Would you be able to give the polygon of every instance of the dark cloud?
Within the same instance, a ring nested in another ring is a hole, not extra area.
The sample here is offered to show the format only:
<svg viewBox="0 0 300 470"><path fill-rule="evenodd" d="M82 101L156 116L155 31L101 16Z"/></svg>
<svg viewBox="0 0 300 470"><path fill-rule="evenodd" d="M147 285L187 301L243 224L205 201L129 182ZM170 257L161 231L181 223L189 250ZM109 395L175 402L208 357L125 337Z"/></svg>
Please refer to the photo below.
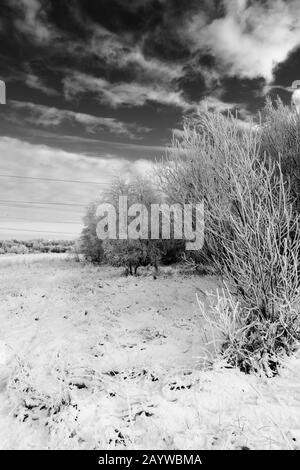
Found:
<svg viewBox="0 0 300 470"><path fill-rule="evenodd" d="M290 53L286 61L277 65L274 70L274 83L279 84L285 86L290 86L294 80L298 80L300 77L300 47ZM299 34L300 37L300 31Z"/></svg>
<svg viewBox="0 0 300 470"><path fill-rule="evenodd" d="M48 124L56 127L58 133L77 132L80 139L93 130L102 138L108 133L130 139L143 137L145 142L160 145L168 140L172 127L179 124L183 114L202 106L202 99L209 103L210 108L220 110L240 108L244 114L254 113L264 100L267 87L274 84L285 86L298 77L300 55L297 49L300 43L299 26L300 3L295 0L286 1L206 0L191 0L187 3L180 0L89 0L2 0L0 7L0 54L3 78L8 82L8 97L18 102L31 103L34 107L26 117L23 109L15 107L14 113L24 117L24 126L46 127L48 115ZM134 125L139 131L134 133Z"/></svg>

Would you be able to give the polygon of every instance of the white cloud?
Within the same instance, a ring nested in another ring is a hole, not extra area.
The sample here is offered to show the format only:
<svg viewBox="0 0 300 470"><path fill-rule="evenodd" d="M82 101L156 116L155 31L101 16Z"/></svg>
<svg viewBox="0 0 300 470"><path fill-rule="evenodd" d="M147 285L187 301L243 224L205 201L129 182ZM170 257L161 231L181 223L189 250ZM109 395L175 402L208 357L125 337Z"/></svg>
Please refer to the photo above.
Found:
<svg viewBox="0 0 300 470"><path fill-rule="evenodd" d="M263 77L268 82L272 82L274 66L286 60L290 52L300 45L300 4L298 0L292 0L288 2L281 0L268 0L262 3L258 2L248 2L244 0L222 0L225 7L225 16L209 22L203 14L194 15L185 23L183 32L193 51L200 50L208 50L215 56L222 65L222 73L226 75L252 79L258 77Z"/></svg>
<svg viewBox="0 0 300 470"><path fill-rule="evenodd" d="M111 155L108 157L90 158L84 155L68 152L42 145L34 145L14 138L0 137L0 174L27 176L38 178L45 178L88 181L96 181L100 183L107 183L119 174L124 176L131 175L142 175L148 172L152 167L152 162L142 159L131 161ZM1 178L0 193L0 200L51 202L59 202L75 204L81 204L77 206L27 206L5 205L1 202L1 215L9 217L6 224L1 220L1 227L15 227L27 229L56 231L54 230L70 231L71 226L61 224L67 221L73 221L79 224L74 230L78 234L80 230L81 219L85 212L85 208L81 206L89 203L100 195L106 187L105 185L67 183L35 180L21 180ZM20 235L12 232L9 236L21 237ZM35 233L28 233L27 237L34 237ZM22 222L17 222L21 218L26 220ZM36 236L41 236L37 232Z"/></svg>
<svg viewBox="0 0 300 470"><path fill-rule="evenodd" d="M117 108L121 106L142 106L149 102L155 102L159 104L178 107L186 111L195 107L195 104L187 101L184 97L182 91L173 91L171 86L168 87L157 84L150 85L133 82L127 83L111 83L102 78L98 78L79 73L67 76L64 81L65 98L70 99L74 96L84 93L91 93L96 94L100 102L108 105L113 108Z"/></svg>
<svg viewBox="0 0 300 470"><path fill-rule="evenodd" d="M45 43L54 38L55 34L52 28L47 21L45 9L45 4L41 4L40 0L9 0L9 3L15 7L16 16L14 22L16 29L21 33L39 43Z"/></svg>
<svg viewBox="0 0 300 470"><path fill-rule="evenodd" d="M27 121L39 126L47 127L52 126L58 126L66 121L73 122L83 125L86 130L91 133L94 133L100 130L104 130L119 135L123 135L130 138L134 138L136 137L133 131L138 132L146 132L150 130L148 128L140 127L133 124L126 124L113 118L103 117L99 117L88 114L75 112L68 110L34 104L29 102L10 101L14 109L20 110L24 110L30 114L25 117Z"/></svg>
<svg viewBox="0 0 300 470"><path fill-rule="evenodd" d="M15 138L5 137L0 137L0 169L1 173L14 174L19 174L23 176L48 177L48 178L69 179L105 182L109 182L116 174L135 172L142 173L152 167L151 161L140 159L133 161L115 156L93 158L80 154L68 152L43 145L35 145ZM35 194L42 199L54 198L58 195L56 190L53 194L47 194L48 190L51 192L51 186L47 187L47 183L42 182L40 188L40 194ZM75 202L81 201L83 194L89 194L91 187L85 188L81 188L82 192L76 190L81 189L77 186L71 190L75 190ZM10 189L17 191L20 196L23 192L23 188L17 186L14 181ZM33 196L34 188L30 187L28 196ZM88 202L91 198L85 197L82 202Z"/></svg>

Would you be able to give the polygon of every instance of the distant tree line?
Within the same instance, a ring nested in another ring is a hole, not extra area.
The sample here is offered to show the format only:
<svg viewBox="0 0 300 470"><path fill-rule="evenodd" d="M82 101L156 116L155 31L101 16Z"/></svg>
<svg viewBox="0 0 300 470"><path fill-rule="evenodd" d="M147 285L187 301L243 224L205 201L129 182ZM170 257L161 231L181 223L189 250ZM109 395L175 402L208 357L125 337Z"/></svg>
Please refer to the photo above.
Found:
<svg viewBox="0 0 300 470"><path fill-rule="evenodd" d="M13 239L11 240L6 240L0 241L0 255L7 254L17 254L40 253L65 253L74 251L75 241L69 240L47 240L41 239L23 240L19 240Z"/></svg>

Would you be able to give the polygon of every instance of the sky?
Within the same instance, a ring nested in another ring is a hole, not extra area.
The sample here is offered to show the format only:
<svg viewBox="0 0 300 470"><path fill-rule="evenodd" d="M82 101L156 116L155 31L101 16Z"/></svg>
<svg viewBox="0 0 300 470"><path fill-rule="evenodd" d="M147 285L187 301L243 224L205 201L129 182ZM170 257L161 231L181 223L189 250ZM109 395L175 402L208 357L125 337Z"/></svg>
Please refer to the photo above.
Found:
<svg viewBox="0 0 300 470"><path fill-rule="evenodd" d="M147 174L155 161L163 156L174 132L180 129L184 115L202 111L203 106L222 112L232 111L247 122L263 106L268 92L273 97L279 95L286 104L291 100L288 88L294 80L300 79L300 0L292 0L18 0L0 0L0 79L5 81L7 89L7 103L0 106L0 238L72 238L80 232L82 216L88 203L97 197L114 176Z"/></svg>

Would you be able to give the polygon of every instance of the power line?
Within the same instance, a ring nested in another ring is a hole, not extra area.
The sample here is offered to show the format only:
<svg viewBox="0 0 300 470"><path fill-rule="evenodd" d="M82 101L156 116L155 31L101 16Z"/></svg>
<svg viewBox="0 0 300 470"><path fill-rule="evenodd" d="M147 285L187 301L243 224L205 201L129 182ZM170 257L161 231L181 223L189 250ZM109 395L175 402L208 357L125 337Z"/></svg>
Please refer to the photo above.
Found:
<svg viewBox="0 0 300 470"><path fill-rule="evenodd" d="M2 228L1 226L0 230L5 231L11 231L28 232L39 233L56 234L73 235L73 236L78 234L77 233L54 231L39 230L23 229L7 227L8 228Z"/></svg>
<svg viewBox="0 0 300 470"><path fill-rule="evenodd" d="M62 224L79 225L83 225L81 221L77 222L65 221L52 221L30 220L27 218L16 217L6 216L0 216L0 219L2 219L17 220L35 223L43 223Z"/></svg>
<svg viewBox="0 0 300 470"><path fill-rule="evenodd" d="M51 178L35 177L26 176L14 175L0 174L0 177L5 178L24 179L33 180L37 180L53 182L73 183L86 184L105 185L109 185L109 183L101 182L90 181L78 180L58 179Z"/></svg>
<svg viewBox="0 0 300 470"><path fill-rule="evenodd" d="M0 199L0 203L4 203L4 205L12 203L13 204L17 204L24 205L22 204L29 205L49 205L68 206L87 207L88 203L84 204L77 203L70 203L52 202L48 202L30 201L26 201L10 200Z"/></svg>
<svg viewBox="0 0 300 470"><path fill-rule="evenodd" d="M58 211L62 212L61 211L65 214L66 213L66 209L62 207L51 207L43 206L43 207L27 204L27 207L22 207L22 210L29 210L31 211L35 209L50 210L57 212ZM16 204L1 203L0 201L0 206L4 206L6 211L9 208L16 210L20 209L20 205ZM67 213L69 214L71 213L77 216L82 217L82 213L75 209L68 208Z"/></svg>

